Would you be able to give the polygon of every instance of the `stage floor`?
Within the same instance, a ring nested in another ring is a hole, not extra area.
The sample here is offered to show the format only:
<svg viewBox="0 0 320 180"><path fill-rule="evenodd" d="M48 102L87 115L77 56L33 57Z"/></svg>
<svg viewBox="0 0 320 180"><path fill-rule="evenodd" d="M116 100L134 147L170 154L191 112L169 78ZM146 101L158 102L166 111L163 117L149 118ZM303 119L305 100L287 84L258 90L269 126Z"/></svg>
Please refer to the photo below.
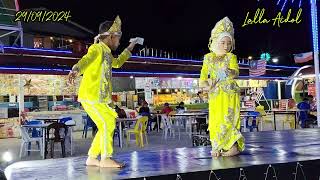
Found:
<svg viewBox="0 0 320 180"><path fill-rule="evenodd" d="M245 167L257 165L264 165L302 161L315 160L320 159L320 129L302 129L298 130L278 131L271 131L248 133L244 133L246 140L246 150L240 155L236 157L228 157L210 158L210 147L180 148L156 151L136 151L129 153L123 153L115 154L115 159L126 162L127 166L123 169L95 168L97 167L86 168L85 163L86 157L79 157L43 160L18 162L8 166L5 170L6 175L9 180L50 179L56 179L60 180L67 179L88 179L92 180L113 179L124 179L139 178L172 174L179 174L215 170Z"/></svg>

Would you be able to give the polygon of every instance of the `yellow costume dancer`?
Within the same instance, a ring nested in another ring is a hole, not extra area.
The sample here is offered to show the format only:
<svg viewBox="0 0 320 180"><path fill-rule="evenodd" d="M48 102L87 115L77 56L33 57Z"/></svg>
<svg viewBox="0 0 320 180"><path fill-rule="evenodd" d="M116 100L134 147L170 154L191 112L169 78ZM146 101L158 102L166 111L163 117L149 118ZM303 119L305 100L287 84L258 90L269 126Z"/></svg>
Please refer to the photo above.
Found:
<svg viewBox="0 0 320 180"><path fill-rule="evenodd" d="M239 87L234 79L239 75L239 69L236 56L230 52L234 49L234 31L232 22L226 17L217 23L211 32L211 37L209 41L209 48L211 52L205 55L200 77L200 87L203 87L207 89L209 94L209 125L208 129L210 133L210 138L212 145L212 156L230 156L235 155L244 150L244 139L239 130L240 128L240 100Z"/></svg>
<svg viewBox="0 0 320 180"><path fill-rule="evenodd" d="M117 113L112 108L112 86L111 82L112 72L112 68L120 68L131 55L131 52L136 42L131 43L119 56L118 58L114 58L111 53L111 50L116 50L119 45L119 43L121 36L121 19L117 16L113 23L108 21L101 24L99 28L99 35L95 37L95 43L89 47L87 54L82 57L77 64L74 65L69 75L69 80L72 82L76 76L83 75L79 90L78 98L85 110L98 127L98 131L94 138L94 139L88 153L87 165L94 165L102 167L120 167L122 165L110 159L113 153L113 135L116 124ZM101 154L101 160L100 162L96 159Z"/></svg>

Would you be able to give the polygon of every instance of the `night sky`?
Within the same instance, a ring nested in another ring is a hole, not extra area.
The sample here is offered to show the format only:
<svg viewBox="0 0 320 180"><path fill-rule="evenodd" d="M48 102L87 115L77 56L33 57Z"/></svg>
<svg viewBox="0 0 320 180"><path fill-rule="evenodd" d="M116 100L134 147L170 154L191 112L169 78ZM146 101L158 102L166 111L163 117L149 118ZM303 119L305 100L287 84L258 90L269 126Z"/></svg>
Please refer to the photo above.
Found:
<svg viewBox="0 0 320 180"><path fill-rule="evenodd" d="M123 33L122 46L125 47L130 37L140 36L145 38L145 45L149 47L193 55L193 57L199 57L210 51L207 48L211 30L217 21L227 16L233 21L235 30L236 48L234 52L240 59L251 55L258 58L262 52L270 52L271 56L280 58L279 64L290 64L294 63L292 54L312 51L312 39L311 26L310 7L309 0L302 0L302 22L299 24L281 24L281 28L268 24L257 24L241 27L244 22L247 12L251 12L249 17L253 18L257 8L266 8L264 17L270 19L274 18L281 9L281 6L276 6L277 0L242 0L213 0L209 1L173 0L144 0L128 1L119 0L113 1L108 0L101 1L93 0L89 1L69 0L43 0L39 1L29 0L24 0L20 2L20 9L30 8L43 7L52 10L70 10L72 16L71 20L97 33L99 24L106 20L113 20L117 14L120 15L123 24L122 29ZM286 16L289 8L292 8L292 17L295 17L299 8L299 0L295 0L293 4L288 0L288 4L283 11L284 16Z"/></svg>

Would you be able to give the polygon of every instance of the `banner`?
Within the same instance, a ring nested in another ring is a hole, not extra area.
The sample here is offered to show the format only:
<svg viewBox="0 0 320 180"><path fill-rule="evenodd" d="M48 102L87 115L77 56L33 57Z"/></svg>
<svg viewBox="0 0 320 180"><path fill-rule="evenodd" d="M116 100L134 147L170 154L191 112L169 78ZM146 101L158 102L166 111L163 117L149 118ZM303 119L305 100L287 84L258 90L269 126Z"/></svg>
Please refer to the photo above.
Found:
<svg viewBox="0 0 320 180"><path fill-rule="evenodd" d="M144 90L145 94L145 102L146 100L148 104L153 104L153 100L152 93L151 84L153 83L151 83L153 79L151 78L146 78L145 81L145 86Z"/></svg>
<svg viewBox="0 0 320 180"><path fill-rule="evenodd" d="M198 88L198 81L197 79L189 78L177 79L179 78L156 78L152 77L154 78L148 78L149 80L151 89L193 89ZM146 78L135 78L135 85L136 89L144 89L146 85Z"/></svg>

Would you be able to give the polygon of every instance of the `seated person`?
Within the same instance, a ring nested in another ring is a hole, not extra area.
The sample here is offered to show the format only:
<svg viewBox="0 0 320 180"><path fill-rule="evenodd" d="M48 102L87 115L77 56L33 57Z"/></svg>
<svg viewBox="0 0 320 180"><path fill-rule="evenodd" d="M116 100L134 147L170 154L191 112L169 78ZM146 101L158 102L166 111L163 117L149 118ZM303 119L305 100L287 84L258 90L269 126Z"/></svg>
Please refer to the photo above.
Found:
<svg viewBox="0 0 320 180"><path fill-rule="evenodd" d="M161 111L162 114L170 115L168 114L174 110L169 106L169 103L165 103L164 106L164 107Z"/></svg>
<svg viewBox="0 0 320 180"><path fill-rule="evenodd" d="M127 118L126 112L122 109L120 108L116 105L115 107L115 111L117 112L119 118Z"/></svg>
<svg viewBox="0 0 320 180"><path fill-rule="evenodd" d="M184 102L180 102L178 106L176 106L176 109L175 109L177 113L184 113L186 108L184 106ZM186 120L188 119L187 117L177 116L178 117L174 117L179 120L179 122L183 124L184 126L185 128L187 123L191 124L190 123L192 122Z"/></svg>
<svg viewBox="0 0 320 180"><path fill-rule="evenodd" d="M309 110L314 111L316 111L317 108L316 105L317 107L316 102L314 99L312 95L308 95L307 97L309 100L310 107L311 109Z"/></svg>
<svg viewBox="0 0 320 180"><path fill-rule="evenodd" d="M169 105L169 103L165 103L163 109L161 110L161 114L166 114L168 116L170 112L174 111L173 110ZM157 126L158 128L158 126L157 122L154 128L154 131ZM159 124L161 124L161 116L159 119ZM162 130L160 127L159 125L159 129Z"/></svg>
<svg viewBox="0 0 320 180"><path fill-rule="evenodd" d="M148 104L145 100L144 102L143 100L142 105L139 109L139 115L144 116L148 116L148 126L152 127L151 126L152 121L153 122L157 122L154 120L155 119L151 117L150 108L149 109Z"/></svg>
<svg viewBox="0 0 320 180"><path fill-rule="evenodd" d="M119 118L127 118L126 112L122 109L120 108L116 105L115 108L116 113L117 111L118 117ZM123 130L125 127L125 126L124 122L121 122L122 128Z"/></svg>
<svg viewBox="0 0 320 180"><path fill-rule="evenodd" d="M300 113L299 120L301 120L301 127L304 128L309 127L309 124L316 123L317 119L317 117L311 114L310 113L311 108L310 103L310 99L308 98L304 98L303 101L298 104L297 107L299 110L303 110Z"/></svg>
<svg viewBox="0 0 320 180"><path fill-rule="evenodd" d="M180 102L178 106L177 105L176 110L178 113L182 111L183 113L185 111L184 102Z"/></svg>
<svg viewBox="0 0 320 180"><path fill-rule="evenodd" d="M140 115L145 116L150 116L150 108L149 110L148 104L145 100L142 104L142 107L140 107L139 112Z"/></svg>

